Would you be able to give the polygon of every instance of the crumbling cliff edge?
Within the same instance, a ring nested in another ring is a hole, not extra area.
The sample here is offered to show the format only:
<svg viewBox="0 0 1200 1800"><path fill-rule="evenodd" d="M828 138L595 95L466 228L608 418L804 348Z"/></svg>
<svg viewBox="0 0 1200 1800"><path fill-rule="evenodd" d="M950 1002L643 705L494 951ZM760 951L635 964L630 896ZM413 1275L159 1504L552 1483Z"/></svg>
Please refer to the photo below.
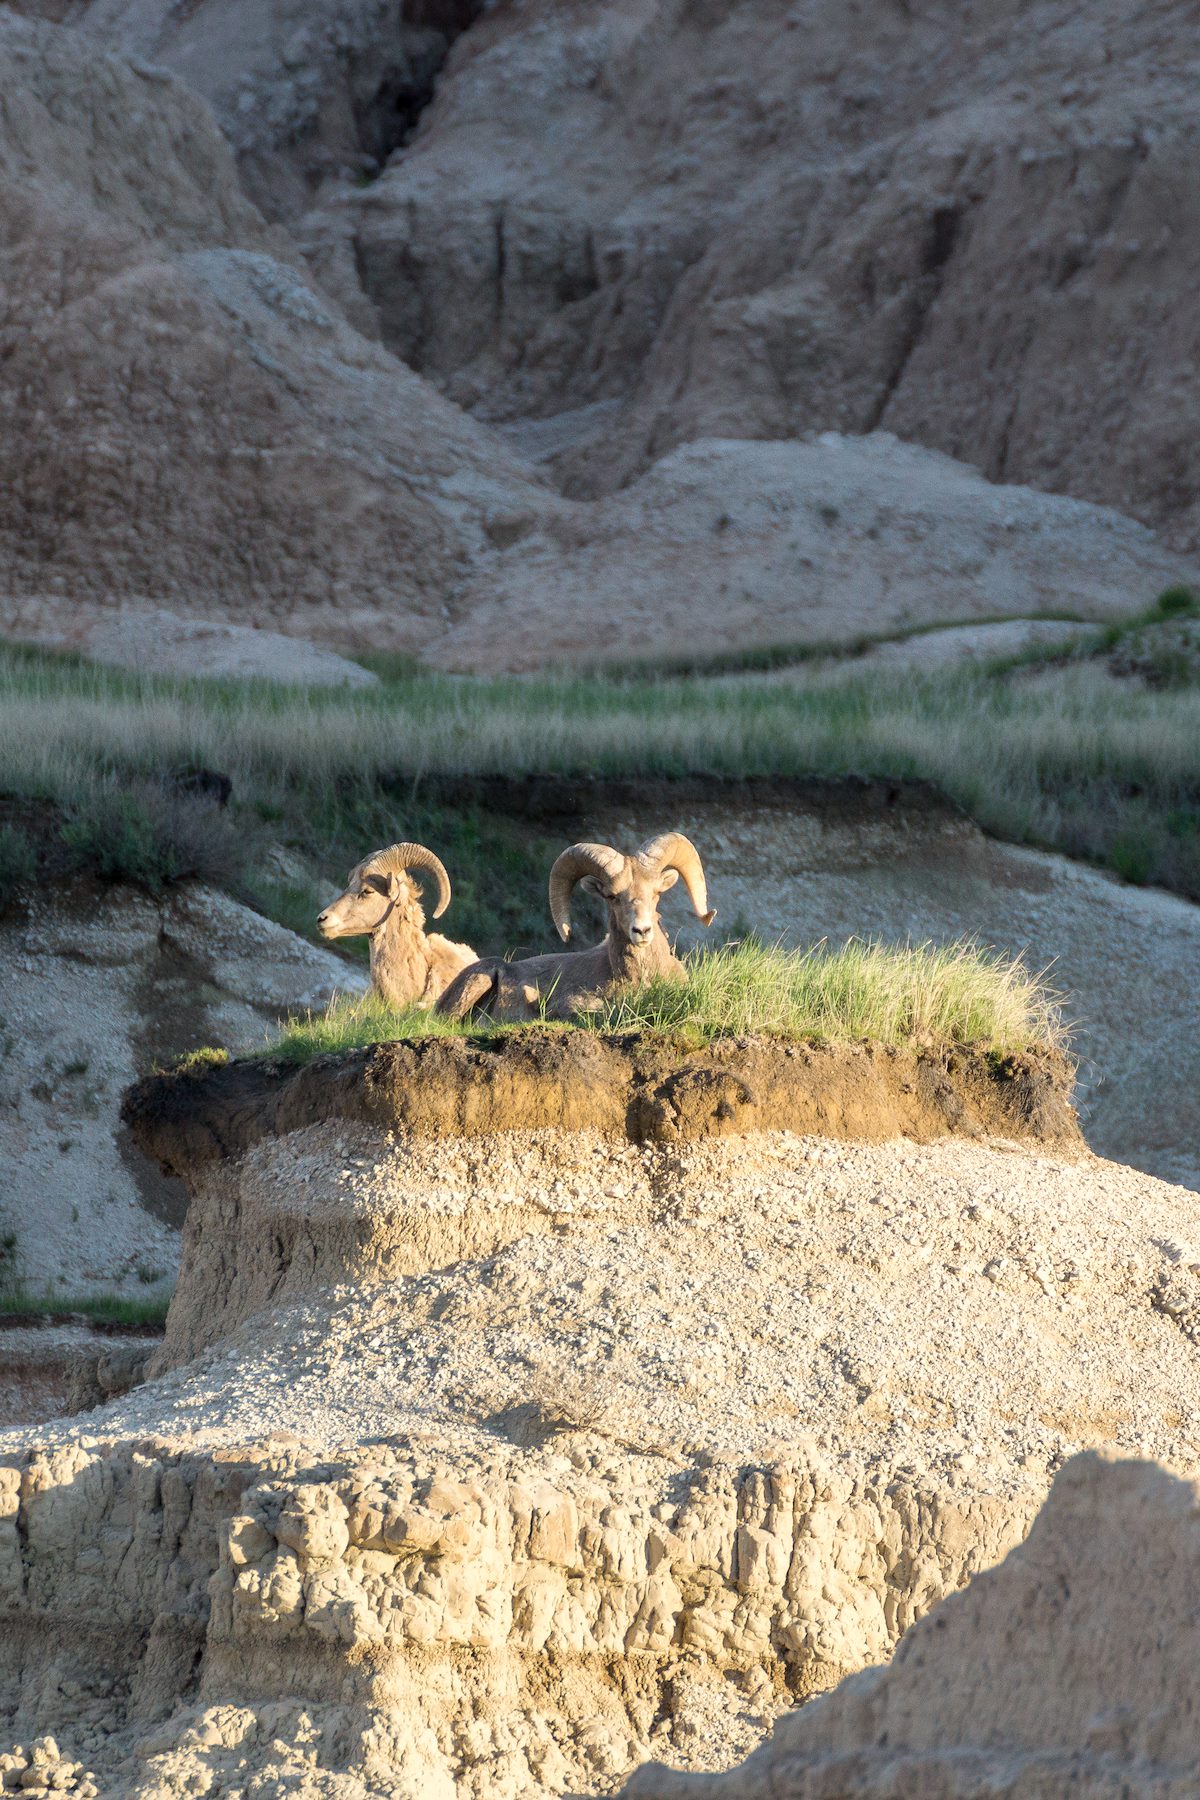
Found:
<svg viewBox="0 0 1200 1800"><path fill-rule="evenodd" d="M684 1051L658 1042L540 1033L380 1046L296 1068L242 1064L156 1078L130 1091L124 1111L141 1144L191 1189L181 1281L150 1380L95 1412L0 1438L0 1732L25 1749L45 1732L109 1794L136 1800L281 1791L324 1800L608 1792L646 1757L694 1770L735 1764L795 1702L888 1655L910 1624L1021 1540L1065 1454L1087 1444L1187 1461L1194 1371L1186 1193L1089 1156L1074 1128L1065 1063L750 1043Z"/></svg>

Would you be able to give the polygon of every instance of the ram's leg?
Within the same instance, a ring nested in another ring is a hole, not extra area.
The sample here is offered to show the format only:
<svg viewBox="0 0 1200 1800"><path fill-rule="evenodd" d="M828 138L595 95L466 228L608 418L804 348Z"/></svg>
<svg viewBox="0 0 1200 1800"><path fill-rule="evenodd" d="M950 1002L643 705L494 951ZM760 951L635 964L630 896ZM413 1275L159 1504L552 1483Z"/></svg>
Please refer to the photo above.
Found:
<svg viewBox="0 0 1200 1800"><path fill-rule="evenodd" d="M436 1010L441 1015L462 1019L479 1007L492 1001L498 991L498 975L495 969L476 966L464 970L446 990L437 1003Z"/></svg>

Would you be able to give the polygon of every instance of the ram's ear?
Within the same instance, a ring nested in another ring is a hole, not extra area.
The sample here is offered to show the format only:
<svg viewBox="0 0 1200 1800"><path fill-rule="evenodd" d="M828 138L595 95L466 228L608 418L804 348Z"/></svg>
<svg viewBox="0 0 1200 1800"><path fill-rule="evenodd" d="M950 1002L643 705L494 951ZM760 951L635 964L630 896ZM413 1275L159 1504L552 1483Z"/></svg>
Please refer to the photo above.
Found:
<svg viewBox="0 0 1200 1800"><path fill-rule="evenodd" d="M660 877L657 884L657 890L660 895L675 885L679 879L679 872L673 868L668 868Z"/></svg>
<svg viewBox="0 0 1200 1800"><path fill-rule="evenodd" d="M587 891L606 901L610 896L606 885L598 876L586 875L581 878L579 885Z"/></svg>

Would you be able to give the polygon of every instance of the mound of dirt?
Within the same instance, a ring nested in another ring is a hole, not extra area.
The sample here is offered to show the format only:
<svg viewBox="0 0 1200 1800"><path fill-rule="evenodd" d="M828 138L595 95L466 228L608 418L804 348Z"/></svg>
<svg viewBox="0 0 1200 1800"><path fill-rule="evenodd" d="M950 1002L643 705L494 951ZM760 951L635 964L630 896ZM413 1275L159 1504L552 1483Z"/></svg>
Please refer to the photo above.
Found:
<svg viewBox="0 0 1200 1800"><path fill-rule="evenodd" d="M854 1675L832 1694L781 1723L769 1744L724 1777L697 1779L656 1766L639 1771L621 1793L633 1800L806 1800L851 1793L859 1800L892 1800L899 1794L954 1800L977 1800L1003 1793L1007 1800L1037 1800L1069 1793L1081 1800L1186 1800L1200 1788L1200 1757L1191 1724L1198 1698L1192 1642L1200 1595L1200 1486L1152 1465L1087 1456L1073 1459L1058 1476L1026 1542L911 1629L890 1666Z"/></svg>
<svg viewBox="0 0 1200 1800"><path fill-rule="evenodd" d="M292 636L221 622L185 619L161 609L139 610L130 615L103 619L77 637L76 646L92 660L152 673L174 674L184 677L215 676L317 686L369 688L378 685L378 677L361 665Z"/></svg>
<svg viewBox="0 0 1200 1800"><path fill-rule="evenodd" d="M1199 1463L1192 1196L1066 1148L960 1135L865 1144L794 1133L770 1118L738 1133L631 1130L628 1105L597 1128L565 1115L566 1099L637 1065L632 1051L591 1039L586 1081L570 1079L550 1052L426 1045L416 1090L474 1091L455 1059L476 1056L478 1108L421 1099L422 1131L396 1102L419 1068L386 1051L258 1077L276 1097L213 1098L238 1070L142 1091L141 1115L185 1145L187 1095L197 1112L186 1251L166 1339L142 1385L85 1418L7 1434L0 1459L0 1727L23 1745L47 1731L116 1800L162 1800L221 1787L293 1792L306 1800L555 1794L610 1789L645 1757L716 1769L747 1753L792 1702L886 1656L909 1624L1020 1540L1065 1455L1087 1445ZM555 1124L495 1130L502 1090L520 1102L536 1068Z"/></svg>
<svg viewBox="0 0 1200 1800"><path fill-rule="evenodd" d="M858 440L829 433L809 442L699 441L665 456L627 490L593 504L511 516L493 564L466 583L458 617L425 656L449 669L530 669L558 659L613 660L786 642L849 644L861 635L954 620L1065 611L1096 620L1127 616L1132 597L1153 598L1192 564L1161 545L1152 532L1115 512L1017 486L995 486L962 464L879 432Z"/></svg>

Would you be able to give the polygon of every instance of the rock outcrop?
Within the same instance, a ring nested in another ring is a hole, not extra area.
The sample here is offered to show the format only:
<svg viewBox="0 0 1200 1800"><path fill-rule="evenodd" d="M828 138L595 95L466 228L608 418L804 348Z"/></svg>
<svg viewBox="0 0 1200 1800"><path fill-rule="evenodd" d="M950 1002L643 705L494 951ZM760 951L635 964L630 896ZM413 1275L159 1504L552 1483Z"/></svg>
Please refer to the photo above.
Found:
<svg viewBox="0 0 1200 1800"><path fill-rule="evenodd" d="M1043 1800L1068 1793L1082 1800L1188 1800L1200 1785L1200 1757L1192 1724L1198 1701L1193 1643L1200 1596L1200 1486L1152 1465L1087 1456L1073 1459L1058 1477L1024 1544L910 1629L890 1667L867 1670L780 1724L771 1742L727 1775L697 1779L656 1766L639 1771L622 1792L635 1800L818 1800L851 1793L858 1799L978 1800L1001 1793L1009 1800Z"/></svg>
<svg viewBox="0 0 1200 1800"><path fill-rule="evenodd" d="M107 53L88 37L16 17L0 11L0 289L0 455L7 475L0 493L0 625L9 633L67 642L110 610L168 610L371 644L380 615L392 617L389 644L415 649L445 628L447 599L496 499L539 492L503 447L383 350L360 336L307 279L285 234L267 226L241 191L232 155L204 102L165 71Z"/></svg>
<svg viewBox="0 0 1200 1800"><path fill-rule="evenodd" d="M1196 355L1185 298L1195 288L1200 226L1195 188L1179 177L1195 155L1195 33L1186 0L1073 8L1066 0L894 7L882 16L824 0L691 4L686 0L618 0L584 7L531 0L495 10L458 41L416 138L371 186L331 199L307 231L318 265L346 255L346 237L387 343L455 397L493 417L559 416L557 468L581 491L625 482L676 445L703 437L780 438L827 428L857 434L881 427L974 464L993 480L1024 482L1116 506L1197 542Z"/></svg>
<svg viewBox="0 0 1200 1800"><path fill-rule="evenodd" d="M266 1081L307 1085L310 1107L262 1132L262 1094L229 1111L218 1143L209 1077L195 1091L196 1130L188 1136L185 1082L165 1083L156 1124L141 1097L132 1121L161 1158L174 1137L193 1192L179 1293L149 1380L96 1412L1 1440L0 1729L21 1745L47 1733L116 1800L170 1800L192 1791L289 1791L313 1800L608 1791L645 1757L711 1770L738 1760L794 1702L887 1655L910 1624L1021 1540L1062 1457L1088 1444L1196 1463L1189 1196L1056 1143L961 1136L858 1144L784 1129L642 1133L620 1120L496 1128L503 1072L480 1073L477 1117L458 1105L453 1132L416 1128L434 1103L397 1104L422 1086L368 1074L354 1057ZM486 1049L520 1094L534 1053L517 1039ZM568 1085L545 1072L549 1107L559 1108Z"/></svg>
<svg viewBox="0 0 1200 1800"><path fill-rule="evenodd" d="M0 1024L0 1236L7 1241L2 1276L50 1297L74 1298L101 1289L146 1298L169 1293L178 1262L180 1226L186 1199L180 1184L163 1180L118 1124L119 1094L139 1072L205 1042L257 1046L273 1023L296 1006L322 1007L334 992L365 989L366 973L213 890L194 886L157 900L124 885L98 890L81 885L72 902L40 905L29 918L11 912L0 925L4 1020Z"/></svg>
<svg viewBox="0 0 1200 1800"><path fill-rule="evenodd" d="M473 418L364 332L358 267L388 306L430 313L429 327L385 321L387 341L443 386L483 409L484 386L503 383L513 358L536 388L539 358L527 341L547 304L621 314L617 335L658 333L655 308L614 274L576 304L552 250L516 233L505 252L505 283L525 284L498 324L486 258L496 251L495 207L455 185L458 160L442 161L440 116L372 189L349 188L335 213L342 261L317 253L329 234L310 221L310 265L284 229L268 225L240 188L233 153L203 101L163 69L98 48L96 38L159 52L162 26L194 78L227 57L235 90L257 54L234 29L246 9L209 3L163 14L148 3L92 7L85 32L0 14L0 277L6 300L0 324L0 630L50 643L117 648L149 668L173 663L174 620L270 628L335 646L408 651L449 670L527 669L566 658L615 659L763 642L834 642L940 620L1069 611L1100 618L1126 614L1176 580L1200 581L1200 566L1122 514L1017 486L996 487L962 464L868 428L906 424L888 409L810 406L770 420L681 397L689 416L628 462L635 485L599 501L563 498L545 480L577 426L543 421L504 434ZM549 53L567 14L531 21L538 8L503 8L464 36L447 79L448 106L467 80L517 78L536 41ZM572 144L598 95L577 85L591 64L569 42L549 59L581 109ZM634 439L611 412L586 414L618 461ZM1130 504L1130 496L1037 466L1035 479ZM539 413L573 396L530 392L520 404ZM297 47L288 81L320 80ZM790 437L830 423L869 435ZM655 225L653 258L684 255ZM721 360L706 350L695 364L716 379ZM521 184L497 150L496 179Z"/></svg>

